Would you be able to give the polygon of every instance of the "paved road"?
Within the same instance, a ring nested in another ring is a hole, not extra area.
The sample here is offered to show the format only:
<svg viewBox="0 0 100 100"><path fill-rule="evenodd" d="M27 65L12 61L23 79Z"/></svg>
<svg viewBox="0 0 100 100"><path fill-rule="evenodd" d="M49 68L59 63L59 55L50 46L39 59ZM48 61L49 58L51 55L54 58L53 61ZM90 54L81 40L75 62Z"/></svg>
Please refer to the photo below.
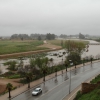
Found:
<svg viewBox="0 0 100 100"><path fill-rule="evenodd" d="M15 100L62 100L63 98L64 97L69 94L69 88L70 72L68 72L66 76L66 73L63 74L63 76L61 75L56 78L58 79L54 78L46 82L45 84L43 83L37 86L37 87L41 87L43 89L43 93L37 96L32 96L31 93L33 90L34 89L31 89L14 98L12 99ZM89 65L79 68L75 69L77 70L72 70L71 73L71 92L74 89L83 82L85 81L96 74L100 72L100 66L99 68L100 62L97 62L99 63L95 63L91 65L93 66ZM58 81L55 81L56 80Z"/></svg>

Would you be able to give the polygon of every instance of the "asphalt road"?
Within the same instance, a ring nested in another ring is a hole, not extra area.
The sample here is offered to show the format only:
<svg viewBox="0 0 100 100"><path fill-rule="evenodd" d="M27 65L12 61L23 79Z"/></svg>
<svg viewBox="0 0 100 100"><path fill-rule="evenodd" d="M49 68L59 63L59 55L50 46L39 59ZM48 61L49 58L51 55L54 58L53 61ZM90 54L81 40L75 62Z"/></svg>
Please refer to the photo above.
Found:
<svg viewBox="0 0 100 100"><path fill-rule="evenodd" d="M32 96L32 94L31 94L34 88L29 90L14 98L11 100L62 100L63 98L64 97L69 94L69 90L70 76L70 72L66 73L68 74L64 73L64 74L59 76L56 78L50 79L52 80L46 81L47 82L41 84L35 87L41 87L43 91L43 93L37 96ZM91 65L93 66L89 65L79 68L75 69L77 70L72 70L71 73L71 91L73 90L79 85L83 82L90 78L91 77L99 73L100 73L100 62L97 63L95 63Z"/></svg>

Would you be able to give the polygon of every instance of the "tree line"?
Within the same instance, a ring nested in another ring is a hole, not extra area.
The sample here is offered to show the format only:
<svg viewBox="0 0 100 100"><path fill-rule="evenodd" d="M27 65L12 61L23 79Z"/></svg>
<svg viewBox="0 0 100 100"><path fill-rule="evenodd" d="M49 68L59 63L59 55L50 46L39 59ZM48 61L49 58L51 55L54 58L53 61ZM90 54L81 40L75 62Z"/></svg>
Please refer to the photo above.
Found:
<svg viewBox="0 0 100 100"><path fill-rule="evenodd" d="M45 34L42 34L36 33L34 34L29 34L31 35L25 34L15 34L11 35L10 39L19 39L23 40L32 39L45 40L45 39L50 40L52 40L58 37L61 38L70 38L75 37L81 39L85 39L85 35L84 35L80 33L77 35L70 35L62 34L58 36L54 34L49 33Z"/></svg>
<svg viewBox="0 0 100 100"><path fill-rule="evenodd" d="M49 33L45 34L40 34L36 33L34 34L29 35L27 34L15 34L11 35L10 39L16 39L25 40L34 39L43 40L48 39L46 40L51 40L55 39L56 35L54 34Z"/></svg>

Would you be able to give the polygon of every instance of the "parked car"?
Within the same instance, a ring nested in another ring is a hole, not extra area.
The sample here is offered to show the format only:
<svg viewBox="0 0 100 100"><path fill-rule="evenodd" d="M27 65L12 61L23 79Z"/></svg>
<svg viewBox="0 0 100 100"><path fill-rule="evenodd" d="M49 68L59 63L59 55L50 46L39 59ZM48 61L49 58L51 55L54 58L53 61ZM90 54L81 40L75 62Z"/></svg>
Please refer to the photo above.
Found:
<svg viewBox="0 0 100 100"><path fill-rule="evenodd" d="M37 89L33 90L32 95L35 96L33 95L37 95L41 93L42 93L42 89L40 88L35 88Z"/></svg>

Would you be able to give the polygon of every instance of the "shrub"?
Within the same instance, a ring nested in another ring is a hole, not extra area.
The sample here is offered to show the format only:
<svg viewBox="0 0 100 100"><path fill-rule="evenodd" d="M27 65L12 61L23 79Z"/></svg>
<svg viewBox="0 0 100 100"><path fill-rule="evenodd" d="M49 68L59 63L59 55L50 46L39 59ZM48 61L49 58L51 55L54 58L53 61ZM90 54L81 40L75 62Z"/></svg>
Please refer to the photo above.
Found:
<svg viewBox="0 0 100 100"><path fill-rule="evenodd" d="M10 79L14 79L22 77L18 74L14 74L16 75L12 75L8 77Z"/></svg>
<svg viewBox="0 0 100 100"><path fill-rule="evenodd" d="M72 100L78 100L82 95L81 91L78 91L76 97Z"/></svg>

